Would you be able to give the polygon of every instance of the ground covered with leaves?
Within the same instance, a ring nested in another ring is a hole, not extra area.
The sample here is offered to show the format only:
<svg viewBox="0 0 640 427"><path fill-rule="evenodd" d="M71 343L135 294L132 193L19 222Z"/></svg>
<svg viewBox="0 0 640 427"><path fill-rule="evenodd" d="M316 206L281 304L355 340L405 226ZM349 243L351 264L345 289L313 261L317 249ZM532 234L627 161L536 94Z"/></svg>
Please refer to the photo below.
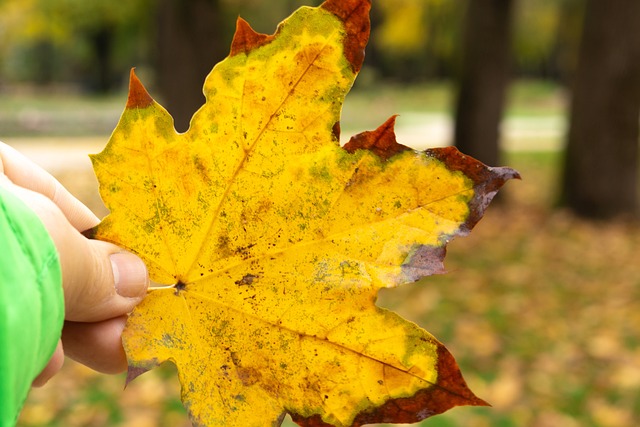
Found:
<svg viewBox="0 0 640 427"><path fill-rule="evenodd" d="M426 426L532 426L536 427L577 426L627 427L640 421L640 252L640 226L632 221L590 222L581 220L560 209L553 209L559 154L550 153L517 153L506 156L505 163L520 170L524 181L510 183L470 236L451 242L445 264L450 273L384 292L377 304L391 308L432 332L454 353L472 390L492 404L493 408L459 408L421 423ZM123 391L124 376L102 376L68 360L62 372L43 388L33 390L21 416L19 426L190 426L179 398L179 385L173 369L169 365L140 376ZM58 179L99 214L104 214L93 176L80 177L74 170L61 173Z"/></svg>

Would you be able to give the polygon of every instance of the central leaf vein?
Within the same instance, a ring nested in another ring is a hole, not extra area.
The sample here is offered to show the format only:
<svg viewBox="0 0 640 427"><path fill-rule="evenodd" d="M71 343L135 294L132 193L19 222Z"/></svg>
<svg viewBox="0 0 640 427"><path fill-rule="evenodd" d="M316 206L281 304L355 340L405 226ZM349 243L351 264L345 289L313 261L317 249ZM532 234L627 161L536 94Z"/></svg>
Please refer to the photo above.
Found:
<svg viewBox="0 0 640 427"><path fill-rule="evenodd" d="M292 96L303 78L309 70L318 59L328 44L318 51L294 83L291 89L284 98L262 127L254 140L249 147L245 149L241 159L229 178L228 183L222 195L218 204L211 217L209 225L200 242L198 251L194 253L200 253L210 237L217 219L219 215L223 205L226 201L233 185L238 175L243 169L251 152L255 149L262 136L274 118L288 99ZM185 273L185 277L189 276L193 269L197 264L197 256L194 259ZM240 116L240 124L242 124L242 116ZM327 38L330 39L334 36L332 35ZM244 100L244 95L241 100Z"/></svg>

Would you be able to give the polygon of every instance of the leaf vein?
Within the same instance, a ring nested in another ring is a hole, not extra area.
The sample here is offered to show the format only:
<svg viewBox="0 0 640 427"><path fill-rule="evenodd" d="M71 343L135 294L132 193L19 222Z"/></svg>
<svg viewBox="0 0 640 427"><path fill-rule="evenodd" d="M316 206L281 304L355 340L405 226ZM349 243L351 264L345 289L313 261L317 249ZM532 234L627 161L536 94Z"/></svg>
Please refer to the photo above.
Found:
<svg viewBox="0 0 640 427"><path fill-rule="evenodd" d="M213 228L232 187L235 182L238 175L243 168L250 154L255 148L267 128L286 101L291 97L298 85L310 68L314 61L318 59L320 55L327 45L326 43L310 62L308 66L304 69L288 93L275 110L270 116L269 119L263 126L249 148L244 150L243 156L230 177L223 193L217 206L213 212L209 225L199 245L199 250L195 253L200 253L213 231ZM190 266L185 273L185 276L188 276L197 264L197 258L194 258ZM243 94L242 99L243 102L245 98ZM242 125L242 118L239 123ZM245 87L243 83L243 92ZM242 110L242 102L241 103Z"/></svg>

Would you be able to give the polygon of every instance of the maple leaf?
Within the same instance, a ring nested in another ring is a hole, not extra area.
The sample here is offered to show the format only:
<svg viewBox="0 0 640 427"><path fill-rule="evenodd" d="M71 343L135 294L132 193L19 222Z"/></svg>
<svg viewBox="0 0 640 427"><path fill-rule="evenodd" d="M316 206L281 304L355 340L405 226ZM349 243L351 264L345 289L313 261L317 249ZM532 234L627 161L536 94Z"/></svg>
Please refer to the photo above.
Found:
<svg viewBox="0 0 640 427"><path fill-rule="evenodd" d="M129 363L128 380L168 360L177 366L184 402L195 425L222 426L280 425L286 412L301 426L355 426L376 422L415 422L458 405L486 405L468 389L450 352L428 332L375 304L378 289L405 284L444 270L442 262L449 239L470 232L499 188L518 173L508 168L489 168L449 147L417 152L395 142L394 116L376 130L354 136L343 148L338 144L341 105L362 64L369 33L369 0L329 0L317 8L301 8L281 24L274 35L258 34L239 18L229 57L215 67L205 81L206 104L194 115L188 132L178 135L168 112L155 102L132 72L127 106L105 150L92 158L102 197L111 212L93 232L94 237L119 244L145 259L153 281L173 286L153 290L131 315L122 337Z"/></svg>

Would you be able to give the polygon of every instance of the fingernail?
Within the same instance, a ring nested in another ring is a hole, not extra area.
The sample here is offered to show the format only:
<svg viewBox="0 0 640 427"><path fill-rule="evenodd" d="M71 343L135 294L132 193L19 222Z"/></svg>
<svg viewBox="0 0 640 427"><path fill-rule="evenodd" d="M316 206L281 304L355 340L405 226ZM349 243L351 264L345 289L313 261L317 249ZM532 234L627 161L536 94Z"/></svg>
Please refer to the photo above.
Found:
<svg viewBox="0 0 640 427"><path fill-rule="evenodd" d="M147 268L141 259L133 254L125 252L110 255L116 292L120 295L126 297L141 297L145 295L149 282Z"/></svg>

